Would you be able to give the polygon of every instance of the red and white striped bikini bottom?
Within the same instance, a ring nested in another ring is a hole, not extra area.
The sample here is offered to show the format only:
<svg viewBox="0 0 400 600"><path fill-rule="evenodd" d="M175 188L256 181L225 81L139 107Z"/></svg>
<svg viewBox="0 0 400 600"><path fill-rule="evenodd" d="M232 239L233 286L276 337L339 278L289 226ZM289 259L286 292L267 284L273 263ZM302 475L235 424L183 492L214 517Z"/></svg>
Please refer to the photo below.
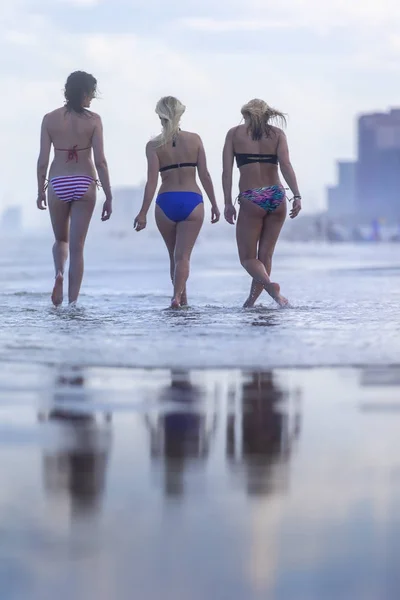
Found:
<svg viewBox="0 0 400 600"><path fill-rule="evenodd" d="M82 198L88 190L91 184L96 182L91 176L76 175L74 176L65 176L55 177L50 180L50 183L55 193L60 200L64 202L71 202Z"/></svg>

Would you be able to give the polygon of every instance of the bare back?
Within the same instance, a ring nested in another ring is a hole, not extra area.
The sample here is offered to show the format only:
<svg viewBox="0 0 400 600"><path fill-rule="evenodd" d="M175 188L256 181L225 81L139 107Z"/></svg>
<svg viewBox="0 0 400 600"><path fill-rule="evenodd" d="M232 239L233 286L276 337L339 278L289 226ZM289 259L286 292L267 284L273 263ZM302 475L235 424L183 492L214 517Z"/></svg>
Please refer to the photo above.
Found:
<svg viewBox="0 0 400 600"><path fill-rule="evenodd" d="M173 165L185 163L194 163L198 166L199 157L199 153L201 146L201 139L197 134L184 131L180 131L176 137L175 146L172 141L155 149L158 157L160 169ZM201 194L201 190L197 184L196 177L196 167L181 167L171 169L161 172L162 182L159 193L171 191L189 191Z"/></svg>
<svg viewBox="0 0 400 600"><path fill-rule="evenodd" d="M248 130L247 125L241 125L234 129L232 141L234 154L256 154L277 155L280 137L283 132L277 127L270 127L271 132L269 136L263 136L261 140L253 140ZM278 185L281 183L279 177L278 166L274 164L255 162L250 164L246 164L240 167L240 175L239 188L241 192L250 189Z"/></svg>
<svg viewBox="0 0 400 600"><path fill-rule="evenodd" d="M81 115L73 111L68 111L63 107L55 110L45 116L44 122L49 136L54 148L54 156L53 161L50 167L49 178L67 175L86 175L96 178L96 173L92 158L92 152L93 138L99 123L100 119L97 114L87 110Z"/></svg>

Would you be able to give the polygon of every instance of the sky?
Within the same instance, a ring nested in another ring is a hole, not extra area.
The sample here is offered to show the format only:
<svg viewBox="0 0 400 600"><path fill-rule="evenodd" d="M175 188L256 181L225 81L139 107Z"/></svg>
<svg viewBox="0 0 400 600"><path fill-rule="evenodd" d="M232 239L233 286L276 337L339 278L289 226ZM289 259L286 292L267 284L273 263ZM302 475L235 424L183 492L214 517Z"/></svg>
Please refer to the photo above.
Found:
<svg viewBox="0 0 400 600"><path fill-rule="evenodd" d="M26 221L33 225L41 220L35 205L37 192L36 173L40 124L45 113L63 104L63 85L69 73L79 69L94 73L102 96L91 105L103 118L106 151L113 187L142 183L146 174L144 147L149 138L159 132L159 122L153 108L160 96L169 94L177 96L187 107L182 123L183 128L198 132L203 139L218 197L221 203L221 152L227 130L241 121L240 107L250 99L258 96L288 115L287 136L303 199L304 212L320 211L325 205L325 186L335 181L335 159L353 159L356 154L356 117L360 112L381 110L400 105L400 4L395 0L365 0L358 2L343 0L182 0L15 0L2 3L0 11L0 103L2 192L0 196L0 209L13 204L23 204Z"/></svg>

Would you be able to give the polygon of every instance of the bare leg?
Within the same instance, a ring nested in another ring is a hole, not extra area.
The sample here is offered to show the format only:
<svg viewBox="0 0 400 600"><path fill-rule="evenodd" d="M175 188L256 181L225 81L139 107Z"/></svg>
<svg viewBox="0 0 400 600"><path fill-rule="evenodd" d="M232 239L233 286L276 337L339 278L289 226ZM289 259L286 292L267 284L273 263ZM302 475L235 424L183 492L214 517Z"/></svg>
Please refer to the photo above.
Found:
<svg viewBox="0 0 400 600"><path fill-rule="evenodd" d="M284 298L280 294L280 288L278 284L271 282L264 264L257 258L257 246L260 239L266 214L263 209L253 204L250 201L242 200L237 223L236 234L240 261L243 266L256 282L260 283L267 292L278 304L282 305L286 303Z"/></svg>
<svg viewBox="0 0 400 600"><path fill-rule="evenodd" d="M285 200L273 213L268 214L264 217L264 221L258 248L258 258L264 265L268 276L271 276L272 258L278 238L286 217L287 207ZM248 308L253 307L256 301L261 294L264 288L262 284L253 279L249 296L244 305L244 308Z"/></svg>
<svg viewBox="0 0 400 600"><path fill-rule="evenodd" d="M172 256L170 253L170 272L172 285L174 286L175 266L175 260L174 253L172 253ZM181 295L181 299L180 304L182 306L187 306L188 304L186 285L185 285L184 289Z"/></svg>
<svg viewBox="0 0 400 600"><path fill-rule="evenodd" d="M176 240L177 224L168 218L159 206L156 205L155 212L155 217L157 226L164 240L169 254L170 262L170 273L172 285L174 285L175 267L175 256L174 258ZM180 303L181 306L185 306L188 302L187 298L186 285L185 286L181 296Z"/></svg>
<svg viewBox="0 0 400 600"><path fill-rule="evenodd" d="M155 218L157 226L162 236L167 248L169 254L170 262L170 274L172 285L174 285L174 281L175 265L174 255L176 239L176 223L168 218L162 210L158 205L156 205L155 212Z"/></svg>
<svg viewBox="0 0 400 600"><path fill-rule="evenodd" d="M69 224L70 208L70 204L63 202L59 200L50 186L48 192L48 204L55 240L53 247L53 256L55 271L55 282L51 298L54 305L57 306L61 305L63 301L63 285L65 265L68 257Z"/></svg>
<svg viewBox="0 0 400 600"><path fill-rule="evenodd" d="M69 304L74 303L78 298L82 282L84 267L84 259L83 254L85 241L95 205L96 199L96 189L94 183L90 185L87 192L81 199L74 201L71 205L70 240L70 255L69 278Z"/></svg>
<svg viewBox="0 0 400 600"><path fill-rule="evenodd" d="M182 307L187 306L188 306L188 301L187 296L186 285L185 283L184 289L181 295L181 301L180 303Z"/></svg>
<svg viewBox="0 0 400 600"><path fill-rule="evenodd" d="M195 208L185 221L181 221L177 225L176 241L174 257L175 261L174 286L174 294L171 307L179 307L181 304L181 299L189 276L190 266L190 259L193 248L204 221L204 204L202 203Z"/></svg>

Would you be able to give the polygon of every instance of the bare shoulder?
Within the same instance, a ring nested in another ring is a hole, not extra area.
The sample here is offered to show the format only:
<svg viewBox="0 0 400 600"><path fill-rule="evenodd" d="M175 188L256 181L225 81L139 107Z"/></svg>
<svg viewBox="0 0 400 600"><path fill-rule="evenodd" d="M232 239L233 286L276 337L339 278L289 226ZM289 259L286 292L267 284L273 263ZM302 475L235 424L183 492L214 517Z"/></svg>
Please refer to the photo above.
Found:
<svg viewBox="0 0 400 600"><path fill-rule="evenodd" d="M184 136L188 141L197 142L201 142L201 138L199 134L194 132L184 131L180 131L179 135L182 136Z"/></svg>
<svg viewBox="0 0 400 600"><path fill-rule="evenodd" d="M280 128L275 126L271 126L271 130L274 136L275 135L277 137L286 137L286 135L284 131Z"/></svg>
<svg viewBox="0 0 400 600"><path fill-rule="evenodd" d="M87 115L91 118L95 120L96 123L101 123L102 121L101 116L97 113L94 112L87 109L85 111Z"/></svg>
<svg viewBox="0 0 400 600"><path fill-rule="evenodd" d="M60 107L50 111L44 115L43 120L49 122L49 121L53 121L61 116L65 110L65 108L64 107Z"/></svg>
<svg viewBox="0 0 400 600"><path fill-rule="evenodd" d="M65 112L66 108L62 106L63 107L59 107L47 113L47 116L51 117L52 116L57 116Z"/></svg>
<svg viewBox="0 0 400 600"><path fill-rule="evenodd" d="M227 133L227 138L233 138L236 134L241 133L247 134L247 128L244 126L246 125L238 125L229 129Z"/></svg>
<svg viewBox="0 0 400 600"><path fill-rule="evenodd" d="M152 153L156 152L158 146L157 145L157 140L155 137L147 142L145 150L146 150L146 154Z"/></svg>
<svg viewBox="0 0 400 600"><path fill-rule="evenodd" d="M202 147L203 145L202 139L200 135L198 133L186 131L180 131L179 136L183 138L189 147L190 147L194 149L198 149Z"/></svg>

